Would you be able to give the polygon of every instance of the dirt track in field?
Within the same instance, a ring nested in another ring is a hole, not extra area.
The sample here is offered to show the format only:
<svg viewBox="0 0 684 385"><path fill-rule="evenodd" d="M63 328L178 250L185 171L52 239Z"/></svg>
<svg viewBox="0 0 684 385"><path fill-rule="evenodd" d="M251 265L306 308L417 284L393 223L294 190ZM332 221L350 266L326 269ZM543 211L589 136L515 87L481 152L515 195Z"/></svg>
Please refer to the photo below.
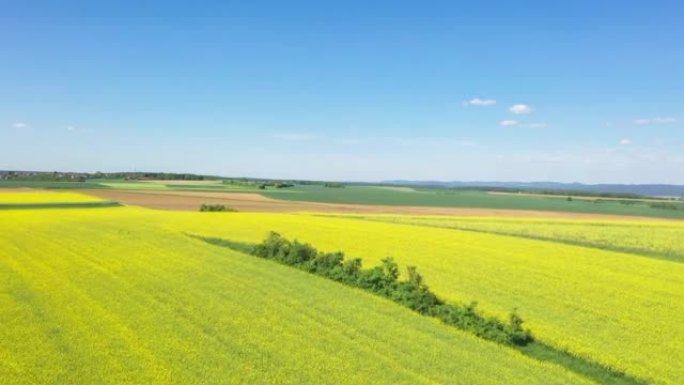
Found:
<svg viewBox="0 0 684 385"><path fill-rule="evenodd" d="M320 203L316 202L303 202L276 200L254 193L175 191L157 191L97 189L79 191L87 194L110 200L122 202L126 204L156 209L169 210L198 211L201 204L222 204L243 212L299 212L383 214L426 215L481 216L547 218L587 219L604 220L668 220L657 218L600 214L543 211L470 208L372 205Z"/></svg>

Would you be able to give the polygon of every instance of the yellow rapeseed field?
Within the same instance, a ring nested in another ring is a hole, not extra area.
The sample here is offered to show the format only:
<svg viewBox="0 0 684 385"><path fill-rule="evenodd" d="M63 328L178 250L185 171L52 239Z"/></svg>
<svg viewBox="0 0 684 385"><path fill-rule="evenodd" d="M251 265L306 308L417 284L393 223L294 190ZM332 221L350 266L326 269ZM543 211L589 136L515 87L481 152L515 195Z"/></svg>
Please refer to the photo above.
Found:
<svg viewBox="0 0 684 385"><path fill-rule="evenodd" d="M512 308L517 308L536 336L556 346L658 384L684 384L684 366L677 357L684 357L684 286L684 264L676 262L592 248L513 237L438 228L366 221L355 219L306 215L232 213L228 214L168 213L158 217L170 229L243 241L255 242L261 240L267 231L275 230L291 238L297 238L329 251L344 250L348 255L362 257L367 264L374 265L387 256L394 256L400 264L416 265L435 292L452 301L465 302L478 301L482 310L504 318Z"/></svg>
<svg viewBox="0 0 684 385"><path fill-rule="evenodd" d="M66 203L89 202L98 202L103 200L100 198L78 193L68 192L59 192L35 190L35 191L20 192L14 191L4 191L0 188L0 204L23 204L46 203Z"/></svg>
<svg viewBox="0 0 684 385"><path fill-rule="evenodd" d="M572 243L594 247L630 252L642 255L647 255L679 261L684 261L684 222L656 220L650 221L582 220L554 219L471 217L415 216L375 215L373 216L354 216L361 218L380 221L480 231L502 234L516 235Z"/></svg>
<svg viewBox="0 0 684 385"><path fill-rule="evenodd" d="M589 382L559 367L534 361L511 349L478 339L398 306L384 299L278 264L211 245L187 236L185 232L204 232L244 240L259 240L267 229L292 226L292 233L327 247L336 246L326 239L349 237L349 245L368 246L350 251L367 251L371 259L384 247L375 240L376 223L365 229L370 237L354 240L355 230L347 225L365 224L305 216L159 212L132 208L104 208L98 209L0 210L0 384L432 384L581 384ZM402 227L382 224L389 230ZM430 269L429 278L437 278Z"/></svg>

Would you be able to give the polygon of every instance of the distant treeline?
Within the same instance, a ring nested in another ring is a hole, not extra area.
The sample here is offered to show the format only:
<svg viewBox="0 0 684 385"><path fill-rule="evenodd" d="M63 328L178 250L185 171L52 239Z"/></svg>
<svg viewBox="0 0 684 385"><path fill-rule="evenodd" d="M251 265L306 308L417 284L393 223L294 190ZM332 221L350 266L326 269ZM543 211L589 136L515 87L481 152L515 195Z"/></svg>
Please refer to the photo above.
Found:
<svg viewBox="0 0 684 385"><path fill-rule="evenodd" d="M342 252L327 253L319 251L309 244L287 240L277 233L271 232L263 242L255 246L251 246L216 238L202 238L207 242L217 245L228 247L290 266L380 295L419 313L439 319L445 323L473 333L482 338L504 344L524 346L533 341L530 331L522 328L523 321L514 310L510 313L508 322L504 322L496 318L484 316L477 311L475 302L468 305L459 305L447 303L432 292L414 266L407 267L407 279L399 281L400 270L397 263L390 257L383 259L381 265L368 269L362 269L362 260L358 258L346 259Z"/></svg>
<svg viewBox="0 0 684 385"><path fill-rule="evenodd" d="M268 187L280 189L285 188L293 187L295 184L291 182L283 181L273 181L253 180L241 178L239 179L226 179L222 181L223 184L228 185L243 186L252 187L256 187L260 189L267 189Z"/></svg>
<svg viewBox="0 0 684 385"><path fill-rule="evenodd" d="M664 202L654 202L656 203L651 203L649 206L652 208L660 209L673 210L684 210L684 204L680 204Z"/></svg>
<svg viewBox="0 0 684 385"><path fill-rule="evenodd" d="M101 172L89 173L63 172L53 171L54 172L31 171L0 171L0 180L35 181L67 181L84 182L89 179L110 179L133 180L195 180L216 179L216 177L212 177L201 175L182 173L144 172L121 172L105 173Z"/></svg>
<svg viewBox="0 0 684 385"><path fill-rule="evenodd" d="M61 182L85 182L89 175L85 173L53 172L43 172L21 171L0 171L0 180L21 181L50 182L58 181Z"/></svg>

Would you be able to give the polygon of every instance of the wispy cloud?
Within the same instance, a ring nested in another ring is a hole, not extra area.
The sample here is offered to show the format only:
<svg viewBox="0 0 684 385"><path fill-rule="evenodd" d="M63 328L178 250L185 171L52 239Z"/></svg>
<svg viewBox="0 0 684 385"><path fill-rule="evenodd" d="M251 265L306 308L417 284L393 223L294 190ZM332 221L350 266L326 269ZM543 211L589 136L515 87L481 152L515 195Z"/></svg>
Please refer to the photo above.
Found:
<svg viewBox="0 0 684 385"><path fill-rule="evenodd" d="M517 126L521 123L515 120L504 120L500 122L500 125L504 127L510 127Z"/></svg>
<svg viewBox="0 0 684 385"><path fill-rule="evenodd" d="M630 140L625 138L625 139L620 140L619 143L621 145L629 145L633 142Z"/></svg>
<svg viewBox="0 0 684 385"><path fill-rule="evenodd" d="M547 123L540 122L526 123L515 120L504 120L499 123L501 127L512 127L535 128L543 128L547 127Z"/></svg>
<svg viewBox="0 0 684 385"><path fill-rule="evenodd" d="M515 104L508 109L511 113L520 115L521 114L528 114L532 112L533 110L531 107L525 104Z"/></svg>
<svg viewBox="0 0 684 385"><path fill-rule="evenodd" d="M473 98L473 99L468 100L463 102L464 107L465 106L491 106L496 105L496 100L492 99Z"/></svg>
<svg viewBox="0 0 684 385"><path fill-rule="evenodd" d="M632 121L632 124L637 125L647 125L666 124L670 124L678 122L675 118L671 117L656 117L654 118L648 118L636 119Z"/></svg>
<svg viewBox="0 0 684 385"><path fill-rule="evenodd" d="M12 127L19 129L27 128L30 126L27 123L23 122L16 122L12 124Z"/></svg>

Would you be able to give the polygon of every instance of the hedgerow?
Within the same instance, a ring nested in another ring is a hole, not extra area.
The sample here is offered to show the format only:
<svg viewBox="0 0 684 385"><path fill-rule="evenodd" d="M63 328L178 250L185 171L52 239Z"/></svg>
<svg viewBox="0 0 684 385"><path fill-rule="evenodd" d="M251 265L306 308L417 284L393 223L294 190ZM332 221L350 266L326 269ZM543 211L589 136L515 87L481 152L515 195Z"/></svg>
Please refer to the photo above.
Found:
<svg viewBox="0 0 684 385"><path fill-rule="evenodd" d="M400 272L398 264L390 257L383 259L380 265L367 269L362 269L362 260L357 258L346 259L343 252L321 252L308 243L302 243L296 240L291 241L272 231L264 241L250 248L241 247L242 251L246 251L258 257L269 259L321 276L380 295L424 315L434 317L445 323L473 333L482 338L504 344L524 346L533 341L532 333L523 327L523 320L515 311L511 312L507 323L493 317L486 317L477 311L475 302L465 305L447 303L432 292L427 285L415 266L407 266L406 280L399 280ZM204 239L208 242L235 248L241 248L231 242L219 239Z"/></svg>

